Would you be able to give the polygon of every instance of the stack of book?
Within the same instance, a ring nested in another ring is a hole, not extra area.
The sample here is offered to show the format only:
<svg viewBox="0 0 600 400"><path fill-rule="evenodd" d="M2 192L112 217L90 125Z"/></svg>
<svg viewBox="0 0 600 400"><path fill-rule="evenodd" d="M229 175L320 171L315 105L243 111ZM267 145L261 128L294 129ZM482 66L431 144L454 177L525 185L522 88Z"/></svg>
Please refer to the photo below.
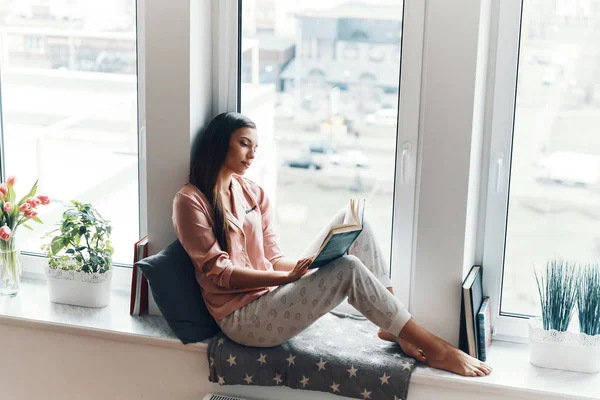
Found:
<svg viewBox="0 0 600 400"><path fill-rule="evenodd" d="M136 264L139 261L147 257L148 255L148 238L145 236L134 244L134 253L132 279L131 285L130 308L130 315L137 316L148 313L148 293L149 289L147 280L140 269Z"/></svg>
<svg viewBox="0 0 600 400"><path fill-rule="evenodd" d="M487 354L492 342L492 332L490 306L490 298L483 295L482 266L473 266L463 282L462 289L461 312L461 326L459 342L459 348L468 354L483 361L487 361Z"/></svg>

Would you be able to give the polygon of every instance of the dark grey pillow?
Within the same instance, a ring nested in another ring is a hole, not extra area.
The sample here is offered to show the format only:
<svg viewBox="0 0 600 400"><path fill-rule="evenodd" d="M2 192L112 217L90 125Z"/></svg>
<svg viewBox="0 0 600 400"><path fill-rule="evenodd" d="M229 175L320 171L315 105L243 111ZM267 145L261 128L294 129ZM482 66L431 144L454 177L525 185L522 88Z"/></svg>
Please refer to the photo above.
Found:
<svg viewBox="0 0 600 400"><path fill-rule="evenodd" d="M155 301L166 321L176 335L184 344L202 341L216 334L220 329L206 307L201 291L195 277L195 270L191 260L180 242L176 240L156 255L151 256L137 262L148 281Z"/></svg>

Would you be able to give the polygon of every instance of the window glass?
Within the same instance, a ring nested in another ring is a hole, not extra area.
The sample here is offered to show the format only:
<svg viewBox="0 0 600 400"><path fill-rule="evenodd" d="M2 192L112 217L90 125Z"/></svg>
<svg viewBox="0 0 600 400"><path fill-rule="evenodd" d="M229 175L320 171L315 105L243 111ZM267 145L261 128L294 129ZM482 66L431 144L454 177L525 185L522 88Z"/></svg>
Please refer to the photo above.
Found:
<svg viewBox="0 0 600 400"><path fill-rule="evenodd" d="M371 0L360 3L331 0L292 2L283 0L270 2L243 0L242 25L243 43L259 42L252 50L248 44L242 47L241 111L257 122L260 141L258 156L247 175L266 188L275 206L277 225L285 255L298 256L315 235L352 198L367 199L366 215L373 226L388 261L391 248L392 219L397 121L398 87L400 68L400 57L386 64L358 50L376 46L383 53L400 55L402 19L402 0L385 1ZM272 35L253 30L258 7L270 9L269 15L274 15ZM257 51L259 72L271 67L271 75L253 74L249 51ZM348 49L354 50L352 63L348 63ZM261 77L255 83L251 76Z"/></svg>
<svg viewBox="0 0 600 400"><path fill-rule="evenodd" d="M501 311L505 313L524 314L540 314L539 299L533 268L545 266L548 261L557 258L579 263L600 261L600 115L600 38L597 27L598 9L593 8L590 0L576 2L561 0L554 3L539 1L525 1L523 9L510 185Z"/></svg>
<svg viewBox="0 0 600 400"><path fill-rule="evenodd" d="M16 234L20 249L26 252L40 253L41 235L56 228L64 209L72 199L92 203L104 217L112 222L113 229L112 240L115 251L113 262L118 263L131 263L131 246L139 236L136 44L136 0L106 0L95 2L81 0L25 1L0 0L1 102L3 122L2 130L5 176L15 175L17 195L23 196L35 181L39 178L39 193L50 196L52 204L39 209L44 225L32 224L33 232L21 227Z"/></svg>

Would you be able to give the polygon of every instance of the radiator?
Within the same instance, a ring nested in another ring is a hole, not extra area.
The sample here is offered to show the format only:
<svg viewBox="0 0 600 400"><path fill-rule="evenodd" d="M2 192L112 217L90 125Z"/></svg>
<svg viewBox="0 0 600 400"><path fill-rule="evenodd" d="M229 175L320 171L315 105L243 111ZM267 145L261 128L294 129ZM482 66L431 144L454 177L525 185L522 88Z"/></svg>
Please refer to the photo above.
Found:
<svg viewBox="0 0 600 400"><path fill-rule="evenodd" d="M236 397L228 396L229 395L212 394L208 393L203 399L204 400L248 400Z"/></svg>

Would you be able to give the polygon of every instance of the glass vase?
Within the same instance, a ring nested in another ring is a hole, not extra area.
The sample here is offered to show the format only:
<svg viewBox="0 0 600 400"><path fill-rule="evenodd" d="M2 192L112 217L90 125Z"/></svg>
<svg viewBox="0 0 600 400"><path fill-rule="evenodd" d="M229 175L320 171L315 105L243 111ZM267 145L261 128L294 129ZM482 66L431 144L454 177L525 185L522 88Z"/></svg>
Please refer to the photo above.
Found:
<svg viewBox="0 0 600 400"><path fill-rule="evenodd" d="M12 238L5 242L0 239L0 295L10 296L14 296L18 294L20 283L21 271L19 251L16 247Z"/></svg>

